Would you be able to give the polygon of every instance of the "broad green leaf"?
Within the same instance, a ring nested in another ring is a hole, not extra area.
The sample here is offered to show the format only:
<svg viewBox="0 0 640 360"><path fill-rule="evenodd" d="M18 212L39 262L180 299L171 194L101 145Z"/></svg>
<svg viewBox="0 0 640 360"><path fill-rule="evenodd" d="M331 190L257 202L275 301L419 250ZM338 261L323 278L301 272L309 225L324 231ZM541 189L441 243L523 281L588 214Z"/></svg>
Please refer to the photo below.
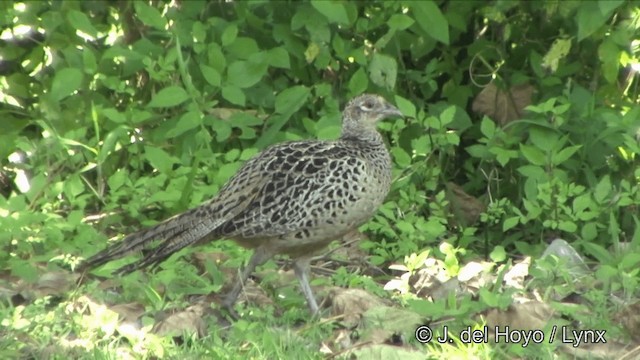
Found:
<svg viewBox="0 0 640 360"><path fill-rule="evenodd" d="M575 233L577 230L577 226L574 222L566 220L560 220L558 224L558 229L569 233Z"/></svg>
<svg viewBox="0 0 640 360"><path fill-rule="evenodd" d="M87 74L93 75L97 72L97 68L98 66L96 57L92 49L88 47L84 47L83 51L82 51L84 71Z"/></svg>
<svg viewBox="0 0 640 360"><path fill-rule="evenodd" d="M222 89L222 97L231 103L240 106L244 106L246 102L246 98L244 92L239 88L235 86L224 86Z"/></svg>
<svg viewBox="0 0 640 360"><path fill-rule="evenodd" d="M611 192L612 190L612 186L611 181L609 175L605 175L601 180L596 186L594 190L594 198L598 203L602 204Z"/></svg>
<svg viewBox="0 0 640 360"><path fill-rule="evenodd" d="M236 40L238 32L238 28L236 24L231 24L226 27L221 36L221 45L226 46L231 44Z"/></svg>
<svg viewBox="0 0 640 360"><path fill-rule="evenodd" d="M127 172L121 169L118 169L117 171L108 178L107 183L111 192L115 192L116 191L121 187L122 187L127 179Z"/></svg>
<svg viewBox="0 0 640 360"><path fill-rule="evenodd" d="M410 101L396 94L395 98L395 102L399 109L405 116L412 117L416 118L416 108L414 104Z"/></svg>
<svg viewBox="0 0 640 360"><path fill-rule="evenodd" d="M454 119L454 118L456 111L456 106L451 105L453 106L449 106L439 115L440 123L442 128L446 127L446 125L450 124Z"/></svg>
<svg viewBox="0 0 640 360"><path fill-rule="evenodd" d="M330 23L339 23L345 25L349 25L349 19L346 10L344 6L341 2L329 0L312 0L311 5L319 12L327 18Z"/></svg>
<svg viewBox="0 0 640 360"><path fill-rule="evenodd" d="M267 72L268 64L263 61L255 60L257 61L237 61L229 65L227 75L228 84L240 88L248 88L258 83Z"/></svg>
<svg viewBox="0 0 640 360"><path fill-rule="evenodd" d="M100 165L106 160L108 156L114 152L118 141L127 135L128 129L121 125L108 133L100 146L99 151L97 155L97 161Z"/></svg>
<svg viewBox="0 0 640 360"><path fill-rule="evenodd" d="M187 93L183 88L176 86L169 86L159 91L151 100L147 106L154 108L173 107L179 105L188 99L189 97Z"/></svg>
<svg viewBox="0 0 640 360"><path fill-rule="evenodd" d="M598 232L596 224L592 222L587 222L589 223L584 224L581 229L581 236L582 240L586 241L590 241L596 239Z"/></svg>
<svg viewBox="0 0 640 360"><path fill-rule="evenodd" d="M205 26L202 22L198 21L194 21L192 28L192 31L194 42L199 43L204 43L206 40L206 36L207 34Z"/></svg>
<svg viewBox="0 0 640 360"><path fill-rule="evenodd" d="M74 93L81 88L83 77L82 71L76 68L65 68L56 72L55 76L52 83L51 94L55 101L59 101Z"/></svg>
<svg viewBox="0 0 640 360"><path fill-rule="evenodd" d="M598 2L598 6L602 14L610 14L619 7L625 3L625 0L599 0Z"/></svg>
<svg viewBox="0 0 640 360"><path fill-rule="evenodd" d="M114 108L108 108L100 111L100 113L113 122L119 124L126 122L126 118L124 114L120 113L119 111Z"/></svg>
<svg viewBox="0 0 640 360"><path fill-rule="evenodd" d="M559 165L563 163L579 150L582 146L583 145L573 145L575 146L571 146L567 147L556 153L552 153L551 156L551 161L553 165Z"/></svg>
<svg viewBox="0 0 640 360"><path fill-rule="evenodd" d="M221 143L227 140L230 136L232 132L232 127L226 120L216 119L209 116L205 118L205 119L212 128L216 135L216 142Z"/></svg>
<svg viewBox="0 0 640 360"><path fill-rule="evenodd" d="M489 255L490 259L495 262L501 262L506 260L507 258L507 254L504 247L502 246L496 246L493 250Z"/></svg>
<svg viewBox="0 0 640 360"><path fill-rule="evenodd" d="M177 159L175 157L171 156L164 150L156 147L148 146L143 147L145 151L144 155L147 160L152 166L160 172L164 174L169 173L172 168L173 164L177 163Z"/></svg>
<svg viewBox="0 0 640 360"><path fill-rule="evenodd" d="M177 137L185 132L190 130L196 128L202 124L202 114L198 111L189 111L181 116L174 128L168 131L166 135L167 138Z"/></svg>
<svg viewBox="0 0 640 360"><path fill-rule="evenodd" d="M275 105L275 109L276 113L282 114L287 116L290 116L304 105L310 93L310 89L302 85L289 88L279 93L276 97Z"/></svg>
<svg viewBox="0 0 640 360"><path fill-rule="evenodd" d="M598 48L598 54L600 59L601 65L602 73L605 79L611 84L616 84L618 79L619 70L620 62L620 50L613 40L606 38L600 45Z"/></svg>
<svg viewBox="0 0 640 360"><path fill-rule="evenodd" d="M481 159L488 159L490 154L488 150L486 145L476 144L475 145L471 145L466 148L465 150L473 157Z"/></svg>
<svg viewBox="0 0 640 360"><path fill-rule="evenodd" d="M577 39L580 41L586 38L595 32L603 26L609 18L610 13L603 13L600 8L598 2L592 1L585 1L579 5L576 19L578 26L578 34ZM608 8L612 10L614 9Z"/></svg>
<svg viewBox="0 0 640 360"><path fill-rule="evenodd" d="M513 228L519 224L520 218L519 216L513 216L515 217L511 217L504 220L503 225L503 232L505 232Z"/></svg>
<svg viewBox="0 0 640 360"><path fill-rule="evenodd" d="M269 65L274 67L286 69L290 69L291 65L290 66L290 61L289 54L284 47L276 47L267 51L267 60Z"/></svg>
<svg viewBox="0 0 640 360"><path fill-rule="evenodd" d="M98 33L97 29L93 25L91 21L88 16L84 13L77 10L69 10L67 15L67 19L73 28L93 37L97 37Z"/></svg>
<svg viewBox="0 0 640 360"><path fill-rule="evenodd" d="M540 150L536 147L530 146L531 145L520 144L520 150L522 154L531 164L541 166L545 166L547 163L545 154Z"/></svg>
<svg viewBox="0 0 640 360"><path fill-rule="evenodd" d="M532 127L529 131L529 137L531 141L537 148L546 153L550 153L555 149L559 148L558 144L560 140L559 135L555 132L549 129L540 127Z"/></svg>
<svg viewBox="0 0 640 360"><path fill-rule="evenodd" d="M411 157L401 148L396 146L391 149L391 153L393 158L398 165L402 168L410 167L411 163Z"/></svg>
<svg viewBox="0 0 640 360"><path fill-rule="evenodd" d="M600 245L596 243L590 242L581 242L582 245L588 254L590 254L596 258L599 263L605 264L609 264L614 262L613 258L609 251Z"/></svg>
<svg viewBox="0 0 640 360"><path fill-rule="evenodd" d="M134 1L134 8L138 18L142 21L145 25L153 27L159 30L164 30L166 26L166 21L163 17L159 10L153 7L142 1Z"/></svg>
<svg viewBox="0 0 640 360"><path fill-rule="evenodd" d="M448 22L434 1L413 1L408 3L409 7L410 7L419 26L430 36L434 39L448 45L449 43L449 37Z"/></svg>
<svg viewBox="0 0 640 360"><path fill-rule="evenodd" d="M364 70L361 66L353 75L349 81L348 86L349 92L351 96L355 96L361 94L367 90L368 86L368 78Z"/></svg>
<svg viewBox="0 0 640 360"><path fill-rule="evenodd" d="M390 29L397 30L404 30L412 25L415 21L410 17L406 15L402 14L393 14L387 22L387 26L388 25Z"/></svg>
<svg viewBox="0 0 640 360"><path fill-rule="evenodd" d="M213 86L218 87L221 85L221 77L219 72L215 69L214 68L201 63L200 65L200 69L203 75L203 76L208 83Z"/></svg>
<svg viewBox="0 0 640 360"><path fill-rule="evenodd" d="M392 90L395 86L397 74L397 63L395 59L387 55L375 53L369 66L370 78L375 84L381 87L385 87Z"/></svg>
<svg viewBox="0 0 640 360"><path fill-rule="evenodd" d="M485 116L482 120L480 128L481 132L486 138L490 139L494 137L496 127L494 122L489 118Z"/></svg>
<svg viewBox="0 0 640 360"><path fill-rule="evenodd" d="M229 54L234 56L240 59L248 59L254 54L260 51L256 41L252 38L244 37L237 37L235 41L227 46L226 49Z"/></svg>

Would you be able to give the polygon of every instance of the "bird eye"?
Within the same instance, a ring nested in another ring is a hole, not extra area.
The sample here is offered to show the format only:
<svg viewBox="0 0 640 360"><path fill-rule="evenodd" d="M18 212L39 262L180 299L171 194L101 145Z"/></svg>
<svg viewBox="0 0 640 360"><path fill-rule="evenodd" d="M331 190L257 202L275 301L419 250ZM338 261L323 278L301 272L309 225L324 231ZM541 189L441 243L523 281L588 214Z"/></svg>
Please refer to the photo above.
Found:
<svg viewBox="0 0 640 360"><path fill-rule="evenodd" d="M360 105L360 108L364 111L369 111L373 109L374 105L373 101L369 100L368 100L364 102L364 103Z"/></svg>

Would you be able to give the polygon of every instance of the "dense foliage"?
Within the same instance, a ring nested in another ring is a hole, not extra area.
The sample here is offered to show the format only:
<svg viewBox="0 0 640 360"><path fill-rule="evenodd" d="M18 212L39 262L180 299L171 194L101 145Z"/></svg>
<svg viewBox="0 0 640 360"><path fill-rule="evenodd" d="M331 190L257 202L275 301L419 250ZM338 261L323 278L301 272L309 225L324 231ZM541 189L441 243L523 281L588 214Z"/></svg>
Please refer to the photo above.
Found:
<svg viewBox="0 0 640 360"><path fill-rule="evenodd" d="M623 290L628 298L637 295L639 252L614 252L623 244L636 248L640 239L638 208L640 201L640 77L640 11L635 1L413 1L349 2L316 0L299 2L231 1L81 1L0 2L0 155L2 194L0 198L0 268L13 278L34 282L45 267L71 269L83 258L103 247L108 240L195 206L212 196L243 162L269 144L288 140L338 137L341 107L350 97L365 92L380 93L398 106L408 118L387 121L379 127L388 140L395 166L393 191L375 218L361 229L369 237L361 246L370 254L369 262L382 268L430 248L452 268L461 260L491 257L495 262L522 255L540 255L549 240L559 237L567 240L585 257L599 262L597 277L610 290ZM178 271L159 274L155 281L175 290L205 286L194 274L186 277L175 256L164 267ZM242 256L231 256L230 263L240 265L247 255L232 245L221 243L209 246ZM219 289L221 283L206 282L206 291Z"/></svg>

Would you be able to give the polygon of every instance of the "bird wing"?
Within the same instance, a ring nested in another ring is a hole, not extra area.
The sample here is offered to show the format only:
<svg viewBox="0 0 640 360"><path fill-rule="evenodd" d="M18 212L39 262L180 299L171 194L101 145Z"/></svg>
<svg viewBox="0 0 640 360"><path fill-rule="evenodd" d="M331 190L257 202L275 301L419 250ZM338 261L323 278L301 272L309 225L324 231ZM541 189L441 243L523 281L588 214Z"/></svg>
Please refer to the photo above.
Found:
<svg viewBox="0 0 640 360"><path fill-rule="evenodd" d="M265 153L265 161L260 162L261 172L267 174L268 180L262 184L259 192L245 208L220 227L220 237L245 239L275 237L307 229L315 229L318 225L316 221L338 216L337 212L344 211L345 202L356 201L353 197L349 199L348 194L352 189L350 183L346 189L345 182L360 182L366 166L364 160L354 157L349 148L339 142L293 142L268 149Z"/></svg>

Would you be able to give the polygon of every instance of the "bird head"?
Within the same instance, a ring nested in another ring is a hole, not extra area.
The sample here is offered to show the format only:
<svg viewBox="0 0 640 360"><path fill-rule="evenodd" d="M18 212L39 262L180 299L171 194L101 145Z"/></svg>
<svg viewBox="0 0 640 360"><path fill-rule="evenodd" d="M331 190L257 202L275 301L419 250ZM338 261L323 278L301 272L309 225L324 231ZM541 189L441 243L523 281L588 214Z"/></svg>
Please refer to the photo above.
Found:
<svg viewBox="0 0 640 360"><path fill-rule="evenodd" d="M395 116L400 117L404 117L399 109L392 105L379 95L371 94L363 94L352 99L346 106L343 112L343 120L345 127L364 129L375 129L376 124L381 120L386 118Z"/></svg>

